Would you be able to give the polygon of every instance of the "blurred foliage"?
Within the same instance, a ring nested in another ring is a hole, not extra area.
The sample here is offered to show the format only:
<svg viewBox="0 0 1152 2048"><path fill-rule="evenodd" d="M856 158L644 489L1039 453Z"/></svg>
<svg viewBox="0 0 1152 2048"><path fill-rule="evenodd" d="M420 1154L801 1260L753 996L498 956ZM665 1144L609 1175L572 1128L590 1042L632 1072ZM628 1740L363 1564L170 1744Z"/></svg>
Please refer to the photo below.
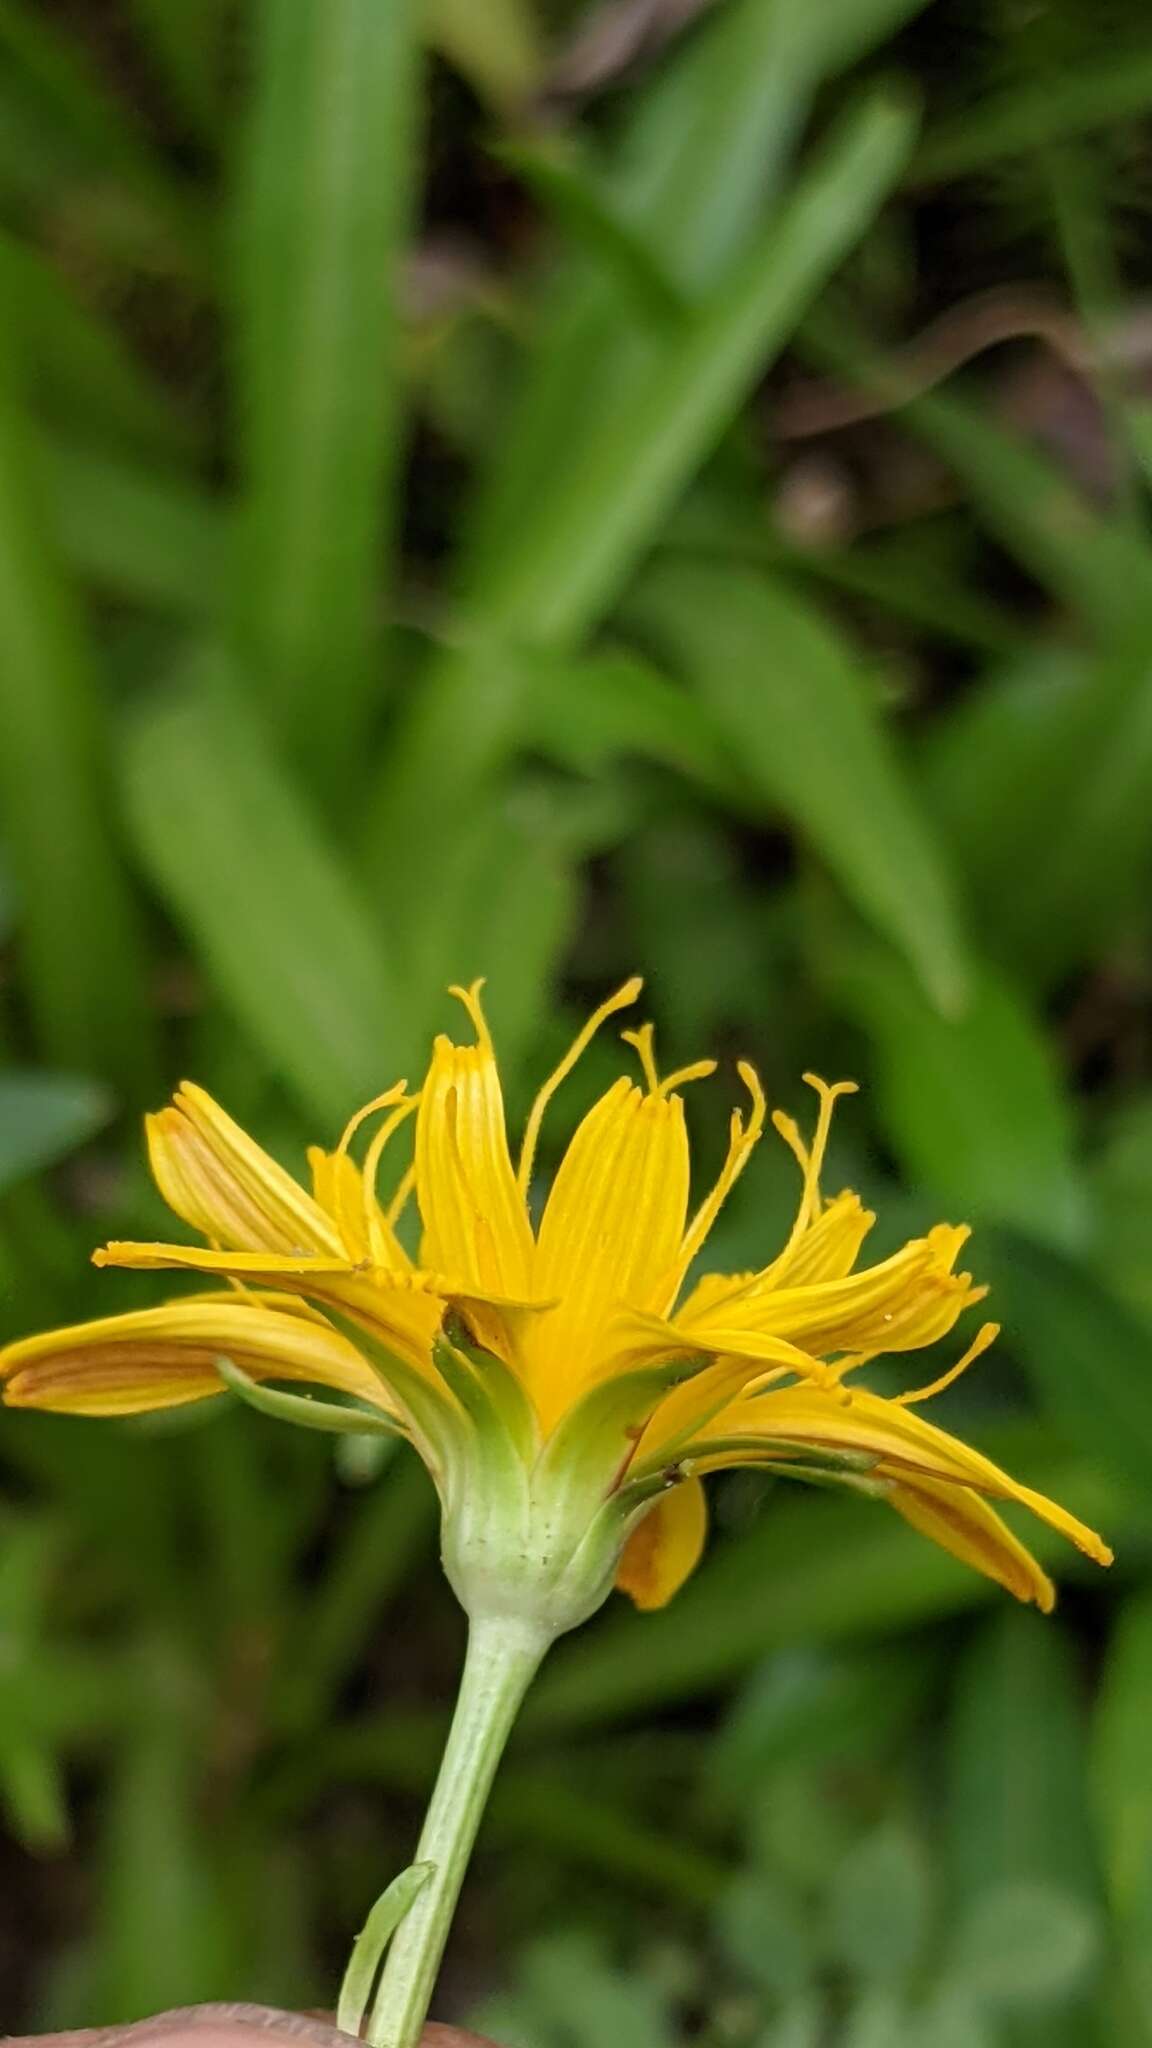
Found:
<svg viewBox="0 0 1152 2048"><path fill-rule="evenodd" d="M718 1489L713 1553L673 1609L642 1619L615 1604L547 1668L501 1780L446 1972L442 2010L477 2014L511 2048L828 2048L1150 2048L1152 1828L1145 1732L1152 1707L1152 926L1151 365L1146 218L1152 190L1152 36L1138 0L715 0L712 6L371 0L0 0L0 1317L8 1334L146 1299L146 1280L90 1273L95 1241L155 1230L137 1115L183 1072L207 1084L290 1161L420 1056L450 980L486 972L505 1063L523 1100L590 999L640 968L668 1061L743 1051L793 1108L803 1067L860 1076L835 1159L895 1233L937 1212L971 1219L1006 1336L950 1404L965 1429L1110 1533L1121 1561L1105 1586L1040 1540L1068 1588L1059 1617L1041 1624L868 1505L733 1478ZM410 1845L453 1685L462 1627L436 1571L434 1501L407 1456L297 1435L220 1400L179 1416L102 1426L7 1414L0 1436L0 2025L111 2021L198 1996L330 2001L349 1936ZM724 1263L761 1263L789 1206L789 1161L766 1148L716 1235ZM724 1124L692 1100L705 1162Z"/></svg>

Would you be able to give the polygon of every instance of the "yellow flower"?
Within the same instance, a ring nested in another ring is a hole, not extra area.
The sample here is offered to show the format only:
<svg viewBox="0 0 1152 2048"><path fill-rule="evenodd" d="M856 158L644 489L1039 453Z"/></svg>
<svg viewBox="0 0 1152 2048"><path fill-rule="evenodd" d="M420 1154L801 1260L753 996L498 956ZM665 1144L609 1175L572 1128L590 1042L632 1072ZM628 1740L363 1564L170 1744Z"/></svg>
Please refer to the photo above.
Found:
<svg viewBox="0 0 1152 2048"><path fill-rule="evenodd" d="M558 1168L536 1229L528 1200L546 1105L606 1018L637 999L635 979L598 1009L533 1104L516 1166L509 1149L499 1074L477 987L458 994L474 1024L473 1044L438 1037L421 1091L397 1083L353 1118L334 1152L312 1150L309 1194L195 1085L182 1084L172 1105L147 1120L152 1171L168 1204L209 1246L114 1243L94 1255L99 1265L177 1268L212 1277L213 1291L15 1343L0 1355L8 1403L85 1414L124 1414L202 1399L228 1384L256 1403L330 1429L390 1428L413 1440L443 1497L446 1567L470 1613L531 1612L556 1634L597 1606L614 1577L642 1607L661 1605L696 1565L706 1533L702 1475L732 1464L839 1483L884 1500L944 1548L1045 1610L1053 1603L1052 1583L988 1502L1019 1501L1103 1564L1112 1555L1091 1530L913 1411L986 1349L997 1329L985 1323L958 1363L935 1384L889 1399L863 1389L856 1376L871 1359L936 1343L985 1292L955 1267L968 1231L941 1224L876 1265L856 1264L874 1219L851 1191L825 1197L820 1175L836 1098L852 1086L809 1079L819 1101L811 1142L779 1111L770 1120L797 1158L802 1190L786 1244L761 1271L685 1281L767 1121L757 1075L741 1064L750 1108L733 1114L724 1169L693 1213L681 1086L714 1070L709 1060L660 1079L649 1026L624 1034L639 1054L643 1085L621 1075L584 1118ZM396 1224L412 1196L422 1224L418 1264L404 1251ZM377 1182L407 1128L412 1156L384 1203ZM264 1384L299 1381L336 1390L341 1403L305 1401ZM378 1119L361 1165L350 1146L369 1120Z"/></svg>

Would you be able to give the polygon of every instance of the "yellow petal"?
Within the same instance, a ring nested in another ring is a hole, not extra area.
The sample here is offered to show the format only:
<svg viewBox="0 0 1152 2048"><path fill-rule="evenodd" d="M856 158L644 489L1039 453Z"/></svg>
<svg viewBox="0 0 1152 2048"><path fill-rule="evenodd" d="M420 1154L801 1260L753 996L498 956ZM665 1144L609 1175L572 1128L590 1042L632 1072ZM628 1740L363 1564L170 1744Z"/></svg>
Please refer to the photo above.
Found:
<svg viewBox="0 0 1152 2048"><path fill-rule="evenodd" d="M696 1347L695 1357L676 1321L634 1311L619 1311L609 1320L604 1333L599 1377L607 1378L667 1359L684 1358L686 1375L655 1406L636 1449L633 1469L664 1464L687 1438L694 1435L722 1409L726 1410L751 1383L761 1384L773 1376L815 1376L834 1387L831 1371L781 1338L752 1338L756 1353L718 1351L707 1365L699 1363L710 1347Z"/></svg>
<svg viewBox="0 0 1152 2048"><path fill-rule="evenodd" d="M525 1370L544 1415L553 1418L604 1364L601 1353L606 1325L621 1304L644 1310L666 1308L685 1225L689 1190L689 1157L682 1102L675 1096L647 1094L622 1077L583 1119L558 1169L542 1220L533 1278L536 1298L558 1297L558 1306L534 1322L525 1342Z"/></svg>
<svg viewBox="0 0 1152 2048"><path fill-rule="evenodd" d="M763 1271L730 1274L704 1273L677 1312L677 1319L689 1325L719 1317L724 1303L758 1299L771 1290L820 1284L843 1279L850 1273L865 1238L876 1220L873 1213L864 1209L857 1195L846 1190L831 1201L816 1222L798 1238L794 1246Z"/></svg>
<svg viewBox="0 0 1152 2048"><path fill-rule="evenodd" d="M389 1403L379 1380L347 1340L318 1320L231 1298L190 1299L90 1322L12 1343L0 1353L0 1375L5 1381L4 1398L10 1405L89 1415L123 1415L186 1404L222 1392L214 1360L225 1355L253 1377L311 1381L355 1395L388 1411Z"/></svg>
<svg viewBox="0 0 1152 2048"><path fill-rule="evenodd" d="M980 1496L965 1487L921 1479L897 1481L886 1496L889 1502L912 1526L965 1563L1004 1586L1021 1601L1035 1603L1046 1614L1055 1604L1055 1588L1046 1573L994 1510Z"/></svg>
<svg viewBox="0 0 1152 2048"><path fill-rule="evenodd" d="M152 1174L170 1207L196 1230L220 1245L255 1251L339 1253L341 1245L333 1224L314 1200L231 1119L205 1091L185 1081L170 1106L146 1120Z"/></svg>
<svg viewBox="0 0 1152 2048"><path fill-rule="evenodd" d="M843 1279L851 1272L864 1241L876 1221L874 1213L864 1208L857 1194L844 1190L829 1202L822 1212L785 1252L768 1268L765 1277L776 1288L793 1288Z"/></svg>
<svg viewBox="0 0 1152 2048"><path fill-rule="evenodd" d="M712 1459L707 1450L708 1439L747 1438L752 1457L759 1442L769 1456L773 1438L810 1443L817 1448L860 1450L875 1457L880 1476L929 1479L966 1487L998 1499L1018 1501L1102 1565L1112 1563L1112 1553L1097 1534L1046 1497L1021 1484L981 1454L903 1406L862 1390L854 1390L849 1401L811 1386L770 1392L737 1400L711 1420L691 1455L709 1467L734 1461L720 1448Z"/></svg>
<svg viewBox="0 0 1152 2048"><path fill-rule="evenodd" d="M477 1045L457 1046L441 1035L436 1041L417 1116L415 1148L417 1192L424 1232L421 1260L425 1266L452 1273L477 1290L522 1298L528 1293L533 1242L524 1199L519 1190L509 1155L503 1099L495 1057L485 1028Z"/></svg>
<svg viewBox="0 0 1152 2048"><path fill-rule="evenodd" d="M157 1243L112 1242L93 1255L95 1264L143 1270L168 1269L194 1271L237 1281L242 1286L280 1288L352 1317L382 1343L426 1373L431 1373L430 1347L443 1311L431 1277L415 1271L396 1275L389 1283L362 1273L345 1258L320 1256L280 1257L258 1252L232 1251Z"/></svg>
<svg viewBox="0 0 1152 2048"><path fill-rule="evenodd" d="M680 1482L661 1495L628 1537L615 1582L641 1610L655 1609L667 1604L696 1567L703 1549L707 1530L707 1511L704 1490L699 1480L690 1478Z"/></svg>
<svg viewBox="0 0 1152 2048"><path fill-rule="evenodd" d="M965 1307L982 1298L986 1290L972 1286L971 1277L951 1270L968 1234L964 1229L940 1226L878 1265L841 1278L809 1285L777 1287L771 1283L771 1272L755 1279L739 1294L684 1309L676 1318L679 1325L706 1348L738 1350L742 1333L785 1337L816 1357L835 1352L896 1352L924 1347L948 1333Z"/></svg>
<svg viewBox="0 0 1152 2048"><path fill-rule="evenodd" d="M347 1152L331 1152L312 1146L308 1153L315 1201L334 1222L343 1249L352 1262L369 1262L387 1272L409 1271L411 1263L398 1241L374 1192L366 1187L364 1177Z"/></svg>

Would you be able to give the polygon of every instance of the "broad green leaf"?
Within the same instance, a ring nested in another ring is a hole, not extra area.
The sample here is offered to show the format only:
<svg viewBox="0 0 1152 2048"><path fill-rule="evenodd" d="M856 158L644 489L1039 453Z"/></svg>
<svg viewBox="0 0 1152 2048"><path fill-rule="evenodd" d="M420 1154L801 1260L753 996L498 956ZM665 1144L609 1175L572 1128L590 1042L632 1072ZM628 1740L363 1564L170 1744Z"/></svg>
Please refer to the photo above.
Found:
<svg viewBox="0 0 1152 2048"><path fill-rule="evenodd" d="M933 734L925 763L928 795L969 881L988 947L1017 973L1049 986L1079 964L1105 953L1137 910L1152 861L1152 701L1146 639L1097 657L1069 649L1039 651L1007 667L959 702Z"/></svg>
<svg viewBox="0 0 1152 2048"><path fill-rule="evenodd" d="M373 715L381 646L375 626L382 560L392 539L390 501L398 473L401 431L398 347L399 257L408 232L415 122L417 9L414 0L327 0L319 9L288 0L259 0L254 98L246 130L236 226L236 340L246 497L235 598L241 637L264 695L304 771L331 795L354 768Z"/></svg>
<svg viewBox="0 0 1152 2048"><path fill-rule="evenodd" d="M915 2040L932 2043L932 2048L1001 2048L1001 2042L992 2022L964 1985L945 1984L937 1989L917 2011L914 2018Z"/></svg>
<svg viewBox="0 0 1152 2048"><path fill-rule="evenodd" d="M673 2034L664 1996L639 1971L618 1969L609 1961L605 1944L593 1936L575 1931L544 1939L529 1949L521 1964L521 1980L528 2011L559 2031L557 2036L572 2048L601 2048L605 2041L628 2042L628 2048L673 2048Z"/></svg>
<svg viewBox="0 0 1152 2048"><path fill-rule="evenodd" d="M374 918L252 714L218 680L206 656L195 684L145 709L126 733L126 798L140 852L158 889L215 977L225 1000L307 1112L329 1131L398 1074L413 1051L405 1007L390 980L387 959Z"/></svg>
<svg viewBox="0 0 1152 2048"><path fill-rule="evenodd" d="M102 2017L113 2024L201 1999L226 1996L231 1983L233 1929L229 1926L211 1865L208 1833L197 1823L194 1768L200 1748L191 1742L186 1715L157 1699L124 1746L101 1815L103 1834L98 1909L98 1982L93 1994Z"/></svg>
<svg viewBox="0 0 1152 2048"><path fill-rule="evenodd" d="M871 1652L834 1651L822 1646L807 1646L771 1655L737 1696L734 1707L710 1742L707 1764L707 1788L726 1811L741 1811L749 1785L785 1764L850 1763L859 1755L873 1756L895 1744L913 1716L923 1691L926 1667L922 1655L900 1649Z"/></svg>
<svg viewBox="0 0 1152 2048"><path fill-rule="evenodd" d="M1096 1228L1091 1262L1107 1286L1145 1318L1152 1318L1152 1269L1147 1252L1152 1240L1152 1095L1145 1090L1118 1102L1106 1121L1089 1168Z"/></svg>
<svg viewBox="0 0 1152 2048"><path fill-rule="evenodd" d="M1012 1234L996 1240L991 1248L996 1307L1005 1325L1005 1337L1024 1364L1039 1399L1065 1436L1135 1489L1135 1499L1146 1498L1152 1478L1152 1335L1146 1323L1111 1295L1091 1273L1040 1243Z"/></svg>
<svg viewBox="0 0 1152 2048"><path fill-rule="evenodd" d="M111 1118L113 1103L105 1090L86 1078L43 1071L0 1069L0 1191L51 1166L84 1143Z"/></svg>
<svg viewBox="0 0 1152 2048"><path fill-rule="evenodd" d="M853 2003L846 2015L842 2032L843 2048L909 2048L909 2038L905 2028L906 2015L901 2000L883 1985L868 1988Z"/></svg>
<svg viewBox="0 0 1152 2048"><path fill-rule="evenodd" d="M962 1987L983 1967L986 1995L1013 2007L1007 2036L1012 2048L1071 2047L1084 2039L1088 1983L1101 1946L1099 1888L1086 1795L1086 1728L1080 1676L1072 1640L1049 1619L1006 1606L979 1632L957 1677L949 1754L945 1846L951 1896L945 1976Z"/></svg>
<svg viewBox="0 0 1152 2048"><path fill-rule="evenodd" d="M645 634L654 635L669 661L682 663L748 779L766 801L792 821L858 908L903 950L938 1005L955 1011L963 1000L967 970L966 951L950 876L869 693L868 680L819 614L768 574L672 559L645 577L632 611Z"/></svg>
<svg viewBox="0 0 1152 2048"><path fill-rule="evenodd" d="M994 2007L1045 2006L1067 2000L1083 1983L1099 1953L1101 1932L1097 1916L1081 1896L1039 1879L992 1884L971 1903L954 1930L951 1966L956 1981L980 2002Z"/></svg>
<svg viewBox="0 0 1152 2048"><path fill-rule="evenodd" d="M737 1875L716 1904L714 1931L725 1953L745 1979L786 2002L800 1996L815 1978L818 1960L812 1925L800 1906L781 1886L753 1869Z"/></svg>
<svg viewBox="0 0 1152 2048"><path fill-rule="evenodd" d="M0 330L0 791L7 859L19 903L21 952L28 1000L43 1051L51 1062L114 1079L135 1099L149 1086L151 1047L134 908L112 827L101 686L73 598L50 541L24 409L25 381L9 332Z"/></svg>
<svg viewBox="0 0 1152 2048"><path fill-rule="evenodd" d="M1083 1706L1073 1644L1052 1621L1006 1606L982 1626L957 1672L949 1753L946 1849L954 1909L972 1908L997 1887L1053 1884L1090 1905L1095 1895L1095 1872L1085 1794L1086 1747Z"/></svg>
<svg viewBox="0 0 1152 2048"><path fill-rule="evenodd" d="M852 946L830 965L834 988L870 1039L884 1124L911 1178L954 1206L959 1219L1013 1224L1065 1249L1083 1241L1087 1204L1074 1167L1071 1115L1048 1043L1009 983L986 970L975 981L970 1002L958 1017L944 1017L929 1003L900 962L875 950Z"/></svg>
<svg viewBox="0 0 1152 2048"><path fill-rule="evenodd" d="M815 1993L805 1993L785 2006L773 2019L766 2033L758 2037L754 2048L820 2048L825 2036L823 2004Z"/></svg>
<svg viewBox="0 0 1152 2048"><path fill-rule="evenodd" d="M1152 1874L1152 1785L1147 1768L1149 1702L1152 1698L1152 1596L1141 1591L1120 1608L1109 1645L1092 1731L1090 1785L1100 1854L1113 1905L1121 1915L1148 1898Z"/></svg>
<svg viewBox="0 0 1152 2048"><path fill-rule="evenodd" d="M930 1877L924 1854L913 1836L895 1823L888 1823L863 1838L843 1861L833 1877L828 1904L827 1941L833 1958L859 1980L880 1980L892 1986L910 1980L919 1961L928 1933L931 1906Z"/></svg>

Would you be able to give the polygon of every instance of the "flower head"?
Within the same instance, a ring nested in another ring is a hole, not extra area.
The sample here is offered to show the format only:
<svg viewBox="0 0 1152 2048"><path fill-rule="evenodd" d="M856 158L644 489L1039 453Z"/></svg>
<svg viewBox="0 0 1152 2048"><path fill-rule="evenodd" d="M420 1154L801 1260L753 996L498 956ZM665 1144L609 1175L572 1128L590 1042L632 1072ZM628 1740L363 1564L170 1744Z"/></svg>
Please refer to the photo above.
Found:
<svg viewBox="0 0 1152 2048"><path fill-rule="evenodd" d="M499 1073L477 986L456 991L473 1024L471 1043L438 1037L420 1091L398 1082L353 1117L334 1151L312 1150L310 1192L273 1161L203 1091L187 1082L147 1125L152 1172L169 1205L208 1245L113 1243L95 1254L96 1264L182 1269L213 1281L211 1291L12 1344L0 1356L8 1403L85 1414L125 1414L197 1400L231 1387L258 1404L329 1429L389 1428L411 1439L428 1465L443 1499L446 1567L470 1612L530 1609L557 1633L592 1611L615 1578L642 1607L662 1605L694 1567L705 1539L704 1474L734 1464L844 1485L883 1500L943 1547L1045 1610L1055 1597L1047 1576L989 1503L1021 1502L1102 1564L1111 1554L1093 1532L916 1412L993 1341L997 1326L985 1323L953 1367L932 1384L886 1399L861 1385L860 1371L880 1355L915 1351L944 1337L985 1291L956 1266L968 1231L941 1224L876 1264L859 1263L874 1218L853 1192L825 1195L821 1175L835 1100L853 1085L808 1079L818 1099L811 1139L779 1111L769 1121L795 1155L801 1184L796 1217L785 1244L759 1271L686 1280L769 1119L757 1074L740 1066L749 1105L732 1113L726 1163L693 1209L682 1087L714 1070L709 1060L660 1078L649 1025L623 1034L639 1057L640 1082L622 1074L585 1116L559 1165L535 1228L529 1201L541 1124L549 1102L603 1022L638 997L635 979L600 1007L535 1100L516 1162L509 1147ZM396 1225L412 1199L422 1227L417 1262L405 1251ZM272 1383L309 1382L343 1397L327 1404L271 1390Z"/></svg>

